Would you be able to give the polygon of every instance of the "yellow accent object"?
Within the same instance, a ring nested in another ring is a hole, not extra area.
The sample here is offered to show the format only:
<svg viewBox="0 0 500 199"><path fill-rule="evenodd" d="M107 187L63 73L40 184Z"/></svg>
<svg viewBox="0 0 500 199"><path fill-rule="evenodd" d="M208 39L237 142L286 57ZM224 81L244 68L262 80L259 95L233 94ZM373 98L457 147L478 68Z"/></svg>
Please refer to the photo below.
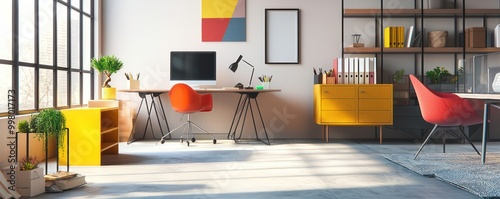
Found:
<svg viewBox="0 0 500 199"><path fill-rule="evenodd" d="M66 119L66 124L69 129L69 149L66 142L64 142L64 148L69 150L70 158L69 162L71 166L97 166L101 165L101 154L118 154L118 107L112 107L110 108L81 108L61 110ZM61 165L67 165L66 158L67 153L59 154L59 161Z"/></svg>
<svg viewBox="0 0 500 199"><path fill-rule="evenodd" d="M238 2L238 0L202 0L202 18L232 18L235 9Z"/></svg>
<svg viewBox="0 0 500 199"><path fill-rule="evenodd" d="M112 87L108 88L102 88L102 99L107 100L115 100L116 98L116 88Z"/></svg>
<svg viewBox="0 0 500 199"><path fill-rule="evenodd" d="M390 48L391 46L391 27L387 26L389 27L384 28L384 48Z"/></svg>
<svg viewBox="0 0 500 199"><path fill-rule="evenodd" d="M317 124L324 125L323 130L327 132L326 141L328 141L328 126L372 126L393 125L393 84L335 84L331 85L317 84L314 87L314 119Z"/></svg>

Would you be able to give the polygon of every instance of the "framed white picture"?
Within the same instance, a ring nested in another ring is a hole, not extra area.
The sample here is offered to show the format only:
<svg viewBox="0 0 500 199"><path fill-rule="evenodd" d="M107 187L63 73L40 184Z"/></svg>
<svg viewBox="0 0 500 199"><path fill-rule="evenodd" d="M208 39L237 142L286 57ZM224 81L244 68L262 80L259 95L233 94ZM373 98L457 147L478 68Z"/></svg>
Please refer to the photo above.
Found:
<svg viewBox="0 0 500 199"><path fill-rule="evenodd" d="M299 64L300 58L300 36L299 9L265 9L265 64Z"/></svg>

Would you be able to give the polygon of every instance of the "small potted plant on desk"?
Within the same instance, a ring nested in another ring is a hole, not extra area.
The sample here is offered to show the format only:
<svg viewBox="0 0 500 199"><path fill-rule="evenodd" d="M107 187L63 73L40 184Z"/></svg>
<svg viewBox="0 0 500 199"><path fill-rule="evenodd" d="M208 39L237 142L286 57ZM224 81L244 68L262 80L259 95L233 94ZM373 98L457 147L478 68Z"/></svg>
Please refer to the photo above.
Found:
<svg viewBox="0 0 500 199"><path fill-rule="evenodd" d="M432 70L426 72L426 78L427 86L433 90L438 91L450 92L454 92L455 90L456 85L455 84L457 80L457 76L453 75L447 70L443 67L436 67Z"/></svg>
<svg viewBox="0 0 500 199"><path fill-rule="evenodd" d="M109 56L109 55L98 58L93 58L91 61L91 66L95 69L100 73L106 75L107 79L103 82L102 89L102 99L109 100L114 100L116 97L116 88L110 86L109 83L111 80L111 75L121 69L123 65L123 62L113 55Z"/></svg>
<svg viewBox="0 0 500 199"><path fill-rule="evenodd" d="M16 187L16 191L23 196L32 197L41 194L45 192L45 181L43 173L43 169L38 167L38 162L36 157L24 157L19 163L18 161L19 170L17 174Z"/></svg>

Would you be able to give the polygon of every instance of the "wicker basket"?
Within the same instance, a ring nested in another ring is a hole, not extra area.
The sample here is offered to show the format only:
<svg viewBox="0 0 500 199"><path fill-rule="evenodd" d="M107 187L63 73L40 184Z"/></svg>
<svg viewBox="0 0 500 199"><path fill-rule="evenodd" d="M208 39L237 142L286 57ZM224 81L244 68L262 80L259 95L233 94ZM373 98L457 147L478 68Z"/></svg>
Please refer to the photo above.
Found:
<svg viewBox="0 0 500 199"><path fill-rule="evenodd" d="M446 45L446 41L448 36L448 32L446 31L430 31L429 33L428 31L428 36L429 46L432 47L445 47Z"/></svg>

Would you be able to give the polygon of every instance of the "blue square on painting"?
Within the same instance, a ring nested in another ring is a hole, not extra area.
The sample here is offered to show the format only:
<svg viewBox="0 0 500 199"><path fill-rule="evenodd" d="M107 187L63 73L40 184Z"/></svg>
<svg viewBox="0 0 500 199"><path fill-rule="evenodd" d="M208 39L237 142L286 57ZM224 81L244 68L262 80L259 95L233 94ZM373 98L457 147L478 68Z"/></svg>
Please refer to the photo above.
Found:
<svg viewBox="0 0 500 199"><path fill-rule="evenodd" d="M223 41L246 41L246 18L232 18L229 23L223 38Z"/></svg>

